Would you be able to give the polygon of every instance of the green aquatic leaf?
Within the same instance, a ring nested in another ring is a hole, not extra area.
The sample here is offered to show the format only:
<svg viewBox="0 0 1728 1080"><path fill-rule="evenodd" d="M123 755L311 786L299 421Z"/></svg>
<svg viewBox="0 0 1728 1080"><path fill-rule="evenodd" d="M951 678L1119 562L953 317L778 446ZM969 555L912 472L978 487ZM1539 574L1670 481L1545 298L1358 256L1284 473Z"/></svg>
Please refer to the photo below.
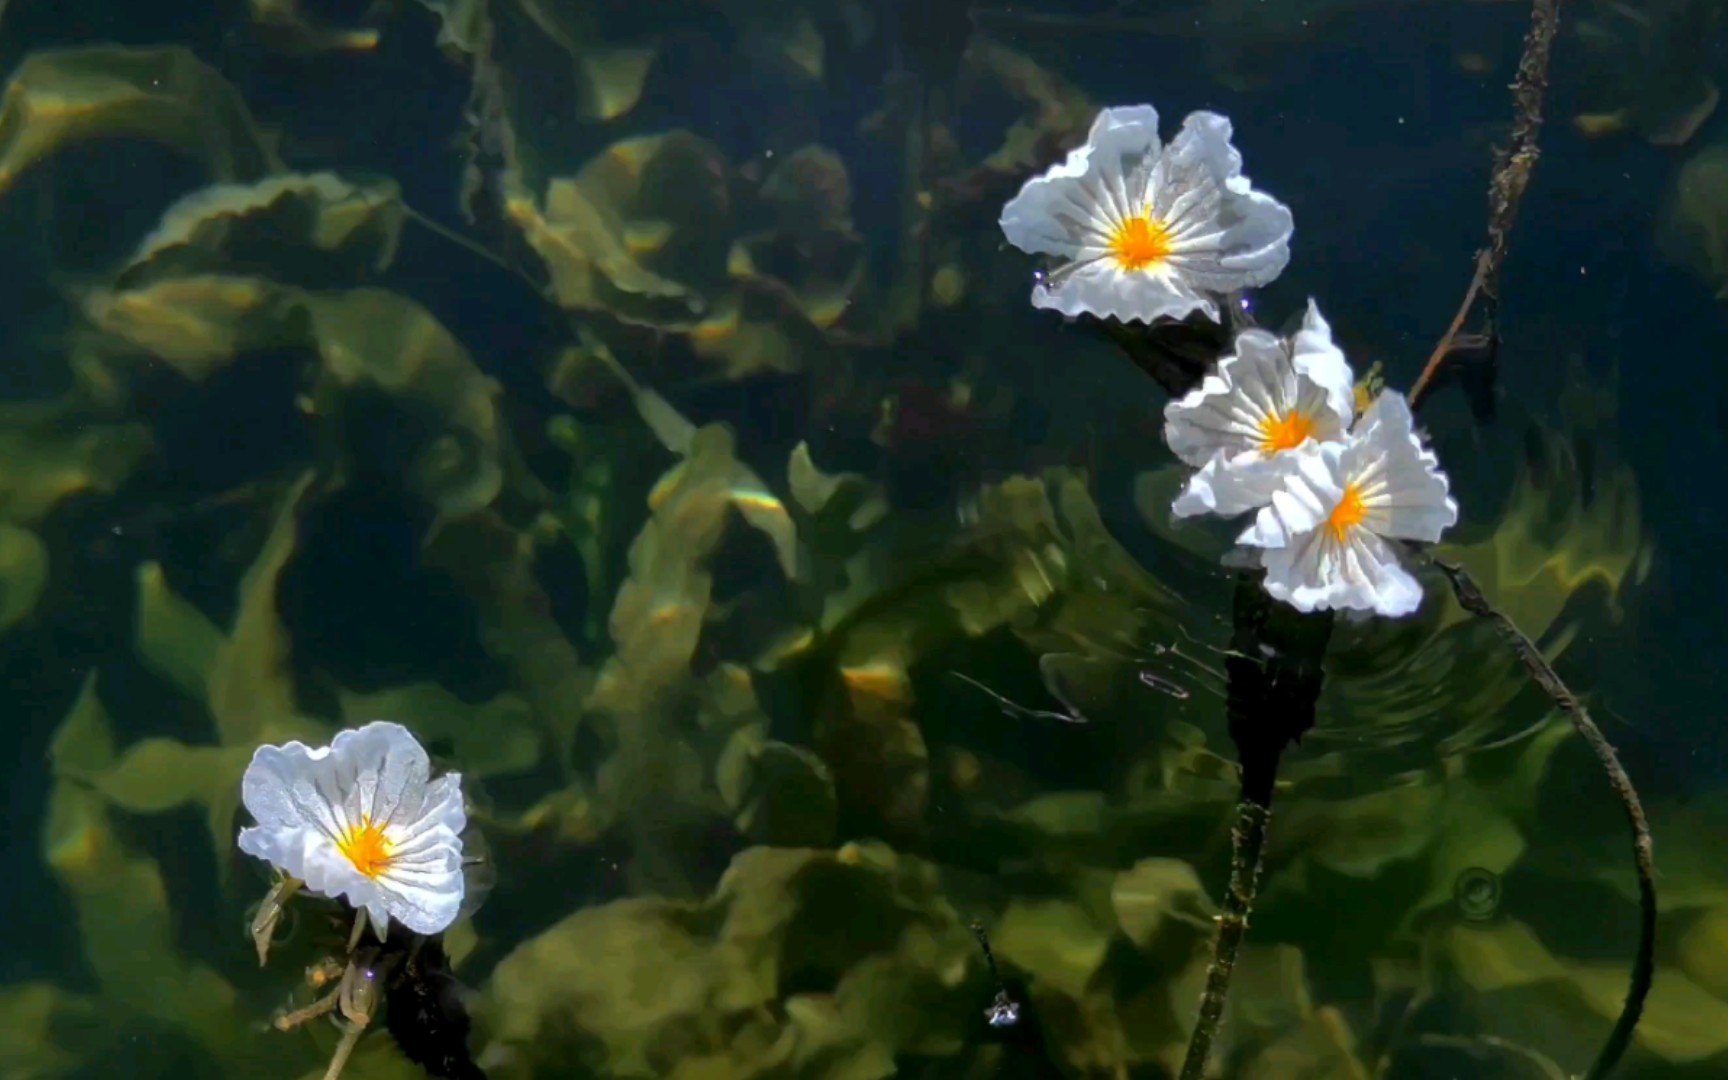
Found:
<svg viewBox="0 0 1728 1080"><path fill-rule="evenodd" d="M1119 930L1139 947L1149 947L1162 935L1174 930L1189 935L1197 928L1210 929L1216 909L1192 865L1177 859L1147 857L1117 875L1110 892Z"/></svg>
<svg viewBox="0 0 1728 1080"><path fill-rule="evenodd" d="M785 846L820 846L833 842L838 809L833 779L826 764L808 749L761 737L756 731L740 731L728 742L715 766L715 784L741 832L756 842Z"/></svg>
<svg viewBox="0 0 1728 1080"><path fill-rule="evenodd" d="M134 813L159 813L193 802L208 805L218 800L230 787L237 787L252 749L243 747L189 746L167 738L148 738L132 743L110 768L93 780L98 791L115 806ZM229 838L225 827L215 838L219 848Z"/></svg>
<svg viewBox="0 0 1728 1080"><path fill-rule="evenodd" d="M196 274L186 278L170 278L127 289L96 288L84 295L83 308L93 325L119 342L155 357L191 381L200 381L229 366L239 356L251 350L298 344L304 339L303 320L295 318L300 297L292 290L258 279Z"/></svg>
<svg viewBox="0 0 1728 1080"><path fill-rule="evenodd" d="M50 559L46 546L34 532L15 525L0 523L0 632L18 624L33 613L48 582Z"/></svg>
<svg viewBox="0 0 1728 1080"><path fill-rule="evenodd" d="M1657 227L1658 248L1666 258L1692 273L1720 299L1728 299L1728 200L1723 197L1720 184L1728 183L1728 143L1704 146L1681 166L1662 208Z"/></svg>
<svg viewBox="0 0 1728 1080"><path fill-rule="evenodd" d="M574 103L578 116L585 120L608 121L624 116L637 105L658 46L653 34L643 35L634 42L623 42L599 21L605 8L571 5L552 0L515 0L524 15L569 56L574 65Z"/></svg>
<svg viewBox="0 0 1728 1080"><path fill-rule="evenodd" d="M410 725L423 742L449 741L453 758L463 774L481 778L530 769L540 760L543 740L527 701L514 694L502 694L482 704L468 704L435 683L422 683L368 693L338 692L344 727L355 727L378 718L393 718Z"/></svg>
<svg viewBox="0 0 1728 1080"><path fill-rule="evenodd" d="M975 941L941 893L936 868L875 843L832 851L755 847L739 853L706 900L624 899L579 910L513 950L495 968L483 991L495 1051L526 1071L587 1068L619 1075L704 1077L873 1076L900 1051L953 1049L975 1021L964 1005L985 986ZM799 993L797 985L813 981L836 987L832 995ZM852 929L846 935L829 932L837 919ZM968 964L978 979L963 981Z"/></svg>
<svg viewBox="0 0 1728 1080"><path fill-rule="evenodd" d="M311 319L311 337L322 361L320 387L314 393L314 407L340 408L340 392L334 402L329 395L363 385L380 389L441 430L414 455L407 474L415 490L437 508L443 522L459 518L489 506L503 483L503 430L498 411L499 383L481 371L461 344L426 308L397 293L373 289L358 289L347 292L312 296L304 302Z"/></svg>
<svg viewBox="0 0 1728 1080"><path fill-rule="evenodd" d="M295 55L316 54L334 52L367 52L376 48L380 38L378 30L368 27L341 29L323 25L304 12L299 0L248 0L254 25L263 39L276 49Z"/></svg>
<svg viewBox="0 0 1728 1080"><path fill-rule="evenodd" d="M92 139L140 139L163 143L200 158L219 181L251 181L282 168L261 136L245 104L233 87L189 50L181 47L135 48L96 46L31 53L13 74L0 101L0 194L4 194L25 170L71 143Z"/></svg>
<svg viewBox="0 0 1728 1080"><path fill-rule="evenodd" d="M687 286L647 269L632 249L623 212L583 186L580 177L550 180L543 198L520 188L510 193L505 210L546 267L551 297L561 306L575 310L605 311L626 321L673 328L692 328L704 300Z"/></svg>
<svg viewBox="0 0 1728 1080"><path fill-rule="evenodd" d="M24 982L0 986L0 1074L16 1080L54 1080L74 1073L104 1045L104 1018L97 1002L44 982Z"/></svg>
<svg viewBox="0 0 1728 1080"><path fill-rule="evenodd" d="M650 517L628 550L629 576L617 593L609 625L616 650L602 670L590 705L615 715L642 715L655 709L654 702L687 675L710 605L712 578L706 567L723 538L728 517L734 510L771 540L783 572L790 578L796 574L796 534L784 506L734 454L733 436L723 427L711 426L695 430L689 437L686 455L655 487L649 496ZM664 407L659 396L643 391L643 400Z"/></svg>
<svg viewBox="0 0 1728 1080"><path fill-rule="evenodd" d="M1031 976L1035 987L1046 986L1073 999L1084 997L1107 952L1111 930L1083 906L1066 900L1029 900L1012 903L994 928L990 938L997 953L1005 960Z"/></svg>
<svg viewBox="0 0 1728 1080"><path fill-rule="evenodd" d="M159 358L190 379L201 380L231 364L248 351L273 346L298 346L316 351L319 376L309 400L309 411L318 416L337 415L353 390L376 390L391 397L427 430L403 467L411 488L437 508L444 522L488 506L503 486L504 435L498 414L499 384L480 370L461 343L425 308L399 293L367 288L328 293L309 292L256 279L209 276L164 279L135 289L93 291L86 299L86 311L97 326L132 347Z"/></svg>
<svg viewBox="0 0 1728 1080"><path fill-rule="evenodd" d="M141 563L136 572L137 594L134 634L135 650L144 664L188 697L201 702L206 699L212 670L225 639L224 632L200 612L169 589L163 569L159 562Z"/></svg>
<svg viewBox="0 0 1728 1080"><path fill-rule="evenodd" d="M1373 1075L1358 1055L1355 1037L1342 1013L1332 1008L1323 1008L1315 1011L1298 1026L1283 1034L1244 1065L1241 1075L1246 1080L1368 1080Z"/></svg>
<svg viewBox="0 0 1728 1080"><path fill-rule="evenodd" d="M1439 942L1456 977L1474 992L1474 1008L1485 1031L1515 1040L1532 1031L1550 1032L1557 1045L1592 1045L1620 1012L1627 980L1623 963L1573 960L1555 955L1528 925L1513 919L1486 925L1456 925L1444 933ZM1681 971L1658 967L1644 1016L1635 1033L1635 1046L1671 1063L1693 1063L1728 1052L1728 1004L1699 986ZM1578 1060L1578 1053L1569 1050L1562 1060Z"/></svg>
<svg viewBox="0 0 1728 1080"><path fill-rule="evenodd" d="M276 607L280 576L297 548L300 518L313 499L314 472L303 473L282 495L265 542L239 583L237 611L230 631L210 661L208 701L220 745L250 749L265 743L281 741L280 735L305 727L295 701L290 658L291 644Z"/></svg>
<svg viewBox="0 0 1728 1080"><path fill-rule="evenodd" d="M235 1026L236 991L212 969L183 955L178 946L167 886L156 861L129 849L114 831L103 796L87 785L90 770L106 768L113 756L111 723L98 697L93 673L53 742L49 756L55 775L43 837L44 858L72 902L83 944L83 956L106 1001L188 1033L207 1047L230 1047L247 1036Z"/></svg>
<svg viewBox="0 0 1728 1080"><path fill-rule="evenodd" d="M407 212L397 183L387 178L353 182L330 172L275 175L249 184L218 183L186 195L165 211L156 229L143 240L118 274L123 280L156 263L172 263L181 277L192 271L220 269L221 256L240 236L287 247L308 246L324 254L355 250L374 271L384 271L393 261Z"/></svg>
<svg viewBox="0 0 1728 1080"><path fill-rule="evenodd" d="M489 31L488 0L420 0L421 4L431 11L439 20L440 26L438 41L440 45L471 54L481 50L486 44L485 38Z"/></svg>
<svg viewBox="0 0 1728 1080"><path fill-rule="evenodd" d="M119 421L69 398L65 402L46 404L16 404L0 406L0 520L27 527L41 521L61 502L80 493L112 494L130 477L153 446L149 428L142 423Z"/></svg>

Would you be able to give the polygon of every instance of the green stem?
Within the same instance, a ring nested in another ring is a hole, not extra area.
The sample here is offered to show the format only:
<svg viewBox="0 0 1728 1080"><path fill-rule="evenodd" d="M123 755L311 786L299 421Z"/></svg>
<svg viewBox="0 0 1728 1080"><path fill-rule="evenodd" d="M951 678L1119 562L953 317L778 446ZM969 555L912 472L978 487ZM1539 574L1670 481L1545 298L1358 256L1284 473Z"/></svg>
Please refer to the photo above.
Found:
<svg viewBox="0 0 1728 1080"><path fill-rule="evenodd" d="M1270 817L1270 808L1251 801L1238 802L1233 835L1231 875L1222 913L1218 918L1218 932L1204 990L1200 999L1199 1015L1178 1080L1201 1080L1221 1021L1234 968L1248 928L1249 918L1261 875L1265 839Z"/></svg>

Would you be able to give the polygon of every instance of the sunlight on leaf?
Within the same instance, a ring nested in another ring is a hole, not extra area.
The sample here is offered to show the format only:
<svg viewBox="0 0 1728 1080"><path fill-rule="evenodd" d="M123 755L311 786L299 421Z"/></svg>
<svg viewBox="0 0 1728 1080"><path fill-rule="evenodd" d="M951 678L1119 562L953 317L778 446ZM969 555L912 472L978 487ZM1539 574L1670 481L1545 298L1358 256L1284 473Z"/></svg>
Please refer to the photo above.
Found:
<svg viewBox="0 0 1728 1080"><path fill-rule="evenodd" d="M161 142L200 158L219 181L248 181L280 169L280 164L262 140L246 106L230 84L187 49L176 47L145 49L99 46L80 49L32 53L14 72L0 101L0 194L4 194L26 169L71 143L89 139L133 138Z"/></svg>

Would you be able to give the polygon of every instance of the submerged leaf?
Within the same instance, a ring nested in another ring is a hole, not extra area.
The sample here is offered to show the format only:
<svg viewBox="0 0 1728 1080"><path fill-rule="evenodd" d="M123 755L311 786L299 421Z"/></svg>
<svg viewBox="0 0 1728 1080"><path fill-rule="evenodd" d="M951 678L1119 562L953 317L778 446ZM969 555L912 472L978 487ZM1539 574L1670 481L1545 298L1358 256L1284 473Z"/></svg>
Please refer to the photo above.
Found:
<svg viewBox="0 0 1728 1080"><path fill-rule="evenodd" d="M70 143L91 138L130 138L161 142L201 158L220 181L253 181L281 167L261 138L247 108L233 87L189 50L178 47L136 49L105 45L79 49L36 52L27 57L14 73L0 102L0 195L27 169Z"/></svg>
<svg viewBox="0 0 1728 1080"><path fill-rule="evenodd" d="M251 350L272 346L299 346L315 349L321 362L310 411L320 415L338 414L347 395L356 389L375 390L392 397L417 423L411 425L418 439L405 470L410 487L438 509L444 522L488 506L502 487L503 430L498 415L499 384L480 370L461 343L424 307L399 293L369 288L318 294L255 279L209 276L164 279L133 290L96 290L86 300L87 311L98 326L130 345L163 360L191 380L205 379Z"/></svg>
<svg viewBox="0 0 1728 1080"><path fill-rule="evenodd" d="M298 540L299 521L308 504L315 474L307 471L284 493L264 545L241 580L234 626L211 660L208 699L220 745L250 749L277 740L280 734L300 727L289 662L290 642L277 609L278 587L282 572L294 553Z"/></svg>
<svg viewBox="0 0 1728 1080"><path fill-rule="evenodd" d="M43 837L44 857L72 900L84 946L84 957L108 1000L175 1028L185 1029L209 1048L231 1047L244 1036L233 1023L237 1001L235 990L210 968L185 958L177 946L167 887L155 861L129 850L112 829L103 797L86 785L90 769L107 767L106 756L112 753L112 734L92 676L54 741L51 757L56 776Z"/></svg>
<svg viewBox="0 0 1728 1080"><path fill-rule="evenodd" d="M470 705L435 683L421 683L368 694L344 691L339 694L344 725L352 728L377 718L398 718L411 724L418 737L428 745L447 740L463 774L481 778L531 769L539 760L542 743L527 702L513 694L503 694L481 705Z"/></svg>
<svg viewBox="0 0 1728 1080"><path fill-rule="evenodd" d="M251 350L298 343L303 333L293 316L298 298L293 291L258 279L205 275L171 278L128 289L94 289L84 297L84 311L98 329L129 345L153 355L191 381L201 381L228 366L238 356Z"/></svg>
<svg viewBox="0 0 1728 1080"><path fill-rule="evenodd" d="M176 249L190 248L205 256L228 248L231 236L241 229L269 229L274 240L310 245L321 252L336 252L352 246L362 249L374 270L384 270L393 260L406 212L398 185L388 178L355 183L328 172L272 176L250 184L218 183L185 196L166 211L156 229L141 243L121 272L122 277L162 257L186 256Z"/></svg>
<svg viewBox="0 0 1728 1080"><path fill-rule="evenodd" d="M443 430L418 451L408 472L413 486L449 521L489 506L502 486L501 446L503 434L498 413L499 383L481 372L462 345L427 309L399 294L372 288L309 298L313 338L323 361L323 377L338 388L371 385L389 394Z"/></svg>
<svg viewBox="0 0 1728 1080"><path fill-rule="evenodd" d="M27 527L43 519L64 499L85 492L112 494L133 473L153 444L148 427L141 423L115 422L69 398L63 403L0 405L0 520Z"/></svg>
<svg viewBox="0 0 1728 1080"><path fill-rule="evenodd" d="M0 523L0 632L13 626L32 614L47 583L50 566L49 553L42 541L35 533L14 525Z"/></svg>
<svg viewBox="0 0 1728 1080"><path fill-rule="evenodd" d="M43 982L25 982L0 986L0 1074L15 1080L53 1080L74 1073L103 1041L105 1019L97 1003Z"/></svg>
<svg viewBox="0 0 1728 1080"><path fill-rule="evenodd" d="M136 575L138 589L134 633L136 651L146 666L172 684L182 693L198 701L205 700L213 667L224 643L223 632L197 609L169 590L161 564L150 562L139 565Z"/></svg>
<svg viewBox="0 0 1728 1080"><path fill-rule="evenodd" d="M495 1041L490 1053L512 1059L525 1071L585 1068L623 1075L688 1077L876 1076L896 1052L956 1046L955 1036L970 1026L966 1005L982 985L964 978L982 965L971 935L940 893L936 868L871 843L829 851L756 847L738 854L710 897L697 903L633 898L580 909L499 961L485 990ZM807 985L836 987L832 995L800 992ZM851 928L846 935L829 932L837 921Z"/></svg>

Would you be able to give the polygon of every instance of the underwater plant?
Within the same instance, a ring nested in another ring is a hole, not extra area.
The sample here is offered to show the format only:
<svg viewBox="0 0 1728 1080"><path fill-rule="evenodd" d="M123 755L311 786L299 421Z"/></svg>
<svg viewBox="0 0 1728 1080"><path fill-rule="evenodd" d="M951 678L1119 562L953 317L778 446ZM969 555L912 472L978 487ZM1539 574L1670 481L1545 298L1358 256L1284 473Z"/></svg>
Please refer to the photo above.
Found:
<svg viewBox="0 0 1728 1080"><path fill-rule="evenodd" d="M336 986L310 1005L276 1016L275 1025L282 1032L337 1011L348 1025L324 1076L337 1080L360 1037L382 1010L401 1049L436 1075L460 1080L479 1073L466 1054L467 1018L455 996L437 986L447 975L440 936L479 899L467 894L462 834L468 828L460 773L431 778L429 755L408 729L394 722L376 721L337 733L329 745L311 748L298 741L258 747L242 779L242 801L256 823L239 831L239 849L270 864L281 876L260 906L250 928L261 965L267 962L271 939L296 893L340 901L353 918L344 958L323 958L307 970L307 984L317 989L334 982Z"/></svg>
<svg viewBox="0 0 1728 1080"><path fill-rule="evenodd" d="M1176 515L1257 513L1237 542L1255 551L1237 582L1232 653L1227 662L1230 728L1240 758L1241 794L1233 837L1234 855L1214 955L1180 1077L1203 1077L1259 883L1274 785L1281 754L1312 728L1333 609L1406 617L1422 606L1422 586L1401 564L1401 550L1436 541L1459 517L1446 477L1414 426L1413 409L1453 351L1465 347L1459 331L1481 295L1488 302L1488 331L1469 340L1497 351L1498 272L1511 226L1538 153L1536 141L1558 8L1555 0L1535 0L1513 96L1517 112L1511 148L1500 153L1490 184L1489 240L1458 312L1409 394L1384 389L1354 417L1361 397L1312 299L1300 330L1283 341L1254 328L1230 292L1269 282L1288 262L1287 250L1236 277L1202 275L1191 288L1210 288L1212 296L1128 307L1123 296L1160 297L1183 278L1187 254L1166 238L1200 227L1202 250L1223 265L1250 194L1224 118L1206 115L1204 123L1225 136L1217 167L1174 199L1151 181L1165 162L1142 143L1134 163L1117 145L1122 116L1157 118L1151 105L1103 111L1085 145L1025 187L1002 211L1000 226L1011 243L1075 260L1037 279L1032 303L1097 322L1170 392L1165 436L1176 456L1197 467L1171 506ZM1611 746L1535 645L1489 602L1463 568L1433 559L1465 609L1496 624L1540 688L1571 721L1597 756L1629 818L1640 896L1639 944L1621 1014L1590 1071L1593 1080L1610 1072L1629 1043L1651 985L1656 909L1650 835L1639 798ZM1081 286L1055 301L1080 270L1099 264L1111 267L1107 288ZM1262 595L1292 607L1297 618L1268 609ZM1042 194L1057 184L1069 188L1065 202ZM1195 324L1196 310L1213 325L1214 335ZM1206 357L1206 340L1218 342L1214 358ZM1280 246L1291 231L1285 210Z"/></svg>
<svg viewBox="0 0 1728 1080"><path fill-rule="evenodd" d="M1244 1080L1401 1073L1446 1037L1482 1053L1510 996L1581 1013L1575 1046L1616 1007L1618 971L1540 941L1519 917L1557 843L1535 806L1574 782L1550 761L1564 731L1474 610L1434 595L1409 617L1354 618L1411 599L1428 554L1379 537L1398 528L1344 497L1359 461L1397 462L1442 517L1447 495L1409 416L1355 378L1317 304L1286 334L1256 327L1231 294L1289 261L1290 211L1247 180L1223 116L1200 113L1166 145L1143 110L1112 110L1116 153L1075 164L1134 179L1177 229L1080 176L1045 182L1023 207L1068 215L1027 242L1070 268L1032 290L1056 306L1089 296L1124 312L1100 327L1172 391L1160 417L1122 371L1119 417L1044 389L1045 351L1026 346L1025 271L992 224L1030 174L1073 159L1100 109L1068 78L967 25L965 3L879 5L856 0L687 0L603 9L544 0L422 0L323 23L310 5L262 0L185 45L78 45L74 30L21 60L0 103L0 204L48 332L19 346L45 397L0 404L0 624L45 678L82 642L51 750L40 868L66 903L69 975L0 985L0 1074L38 1080L125 1074L143 1037L174 1048L176 1076L565 1077L1175 1076L1200 1032ZM1469 540L1444 547L1523 631L1531 666L1583 648L1598 591L1613 612L1649 566L1633 473L1545 424L1530 431L1502 523L1471 501ZM1688 878L1685 1027L1645 1025L1639 1048L1680 1064L1728 1051L1721 888L1704 857ZM1236 545L1227 576L1205 528L1164 535L1170 515L1234 517L1286 546ZM424 793L419 838L358 785L374 773ZM479 831L500 849L501 895L469 920L484 894ZM1132 482L1151 535L1122 536L1118 482ZM1342 894L1374 890L1346 941L1330 934ZM1358 547L1382 556L1370 591L1338 573ZM1236 880L1218 903L1202 884L1235 848ZM1161 427L1178 459L1138 472ZM1325 512L1352 546L1303 523ZM1249 936L1249 907L1283 926ZM1592 851L1566 880L1606 873ZM731 100L764 77L758 110Z"/></svg>

